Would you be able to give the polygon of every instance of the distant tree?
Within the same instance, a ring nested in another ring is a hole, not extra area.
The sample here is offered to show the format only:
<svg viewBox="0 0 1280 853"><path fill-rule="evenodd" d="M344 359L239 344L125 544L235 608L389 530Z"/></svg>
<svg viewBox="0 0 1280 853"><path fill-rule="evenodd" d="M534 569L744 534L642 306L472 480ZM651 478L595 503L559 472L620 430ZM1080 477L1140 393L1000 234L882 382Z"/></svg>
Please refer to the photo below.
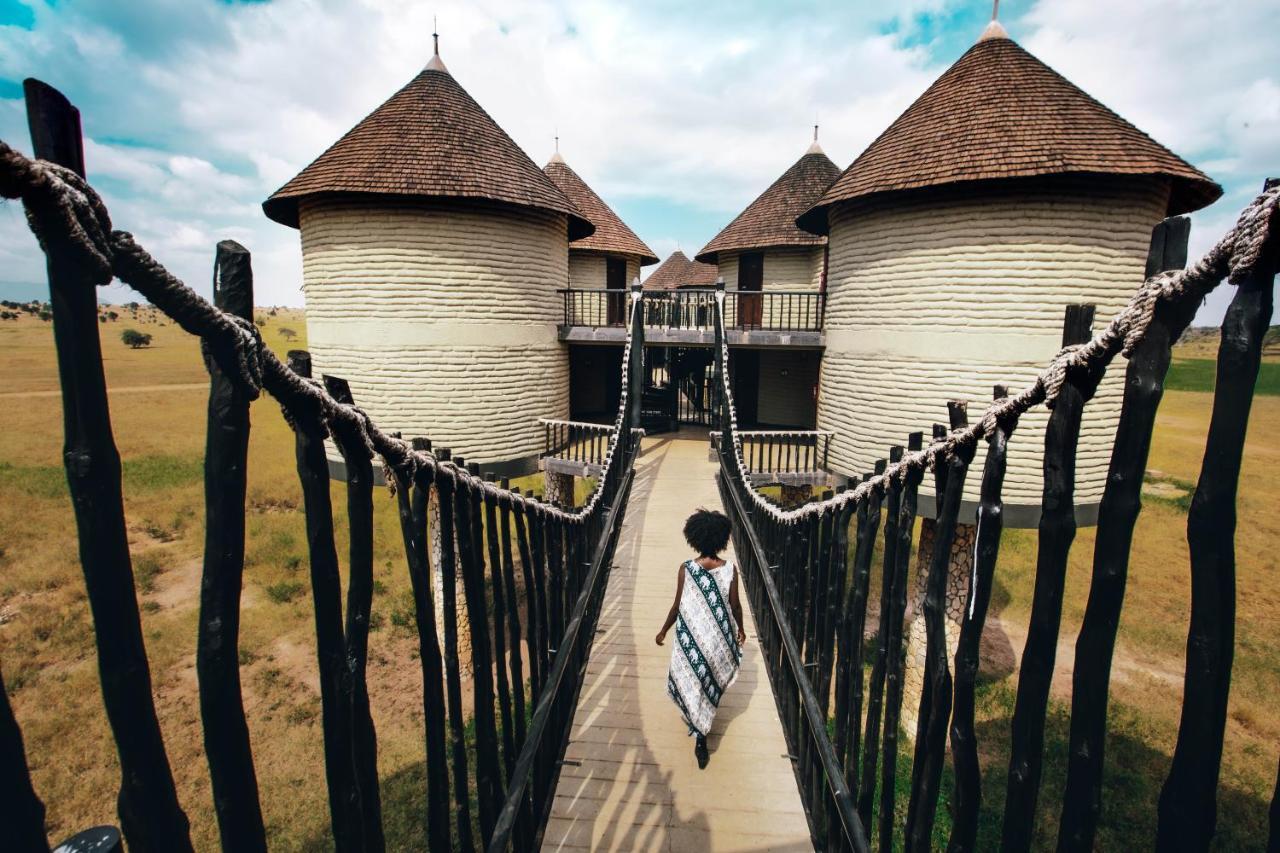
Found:
<svg viewBox="0 0 1280 853"><path fill-rule="evenodd" d="M256 317L254 321L257 326L264 328L267 324L267 319L260 315Z"/></svg>
<svg viewBox="0 0 1280 853"><path fill-rule="evenodd" d="M110 320L115 321L120 317L119 313L114 310L107 311L107 316Z"/></svg>
<svg viewBox="0 0 1280 853"><path fill-rule="evenodd" d="M123 331L121 335L122 342L133 349L149 346L153 337L149 334L141 333L134 329L130 328Z"/></svg>
<svg viewBox="0 0 1280 853"><path fill-rule="evenodd" d="M41 320L46 322L51 321L52 317L51 311L47 310L41 309L38 316Z"/></svg>
<svg viewBox="0 0 1280 853"><path fill-rule="evenodd" d="M279 330L279 335L287 341L291 341L297 337L297 332L289 327L281 327Z"/></svg>
<svg viewBox="0 0 1280 853"><path fill-rule="evenodd" d="M269 312L270 317L271 316L276 316L277 314L277 309L274 307L272 307Z"/></svg>
<svg viewBox="0 0 1280 853"><path fill-rule="evenodd" d="M99 315L98 319L100 323L105 324L107 321L107 317L104 315Z"/></svg>
<svg viewBox="0 0 1280 853"><path fill-rule="evenodd" d="M136 312L140 306L139 302L134 301L125 304L124 308L125 307L132 311Z"/></svg>

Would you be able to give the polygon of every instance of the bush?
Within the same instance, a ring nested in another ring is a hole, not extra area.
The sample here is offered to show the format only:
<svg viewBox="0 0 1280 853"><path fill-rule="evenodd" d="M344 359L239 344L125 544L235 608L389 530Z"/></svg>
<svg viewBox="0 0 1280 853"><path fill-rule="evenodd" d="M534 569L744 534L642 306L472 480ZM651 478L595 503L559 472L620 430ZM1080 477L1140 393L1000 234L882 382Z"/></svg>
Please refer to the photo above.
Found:
<svg viewBox="0 0 1280 853"><path fill-rule="evenodd" d="M278 330L281 337L288 341L294 340L297 336L297 332L289 327L282 327Z"/></svg>
<svg viewBox="0 0 1280 853"><path fill-rule="evenodd" d="M153 337L149 334L141 333L134 329L130 328L123 331L121 335L121 339L124 344L132 348L139 348L149 346Z"/></svg>

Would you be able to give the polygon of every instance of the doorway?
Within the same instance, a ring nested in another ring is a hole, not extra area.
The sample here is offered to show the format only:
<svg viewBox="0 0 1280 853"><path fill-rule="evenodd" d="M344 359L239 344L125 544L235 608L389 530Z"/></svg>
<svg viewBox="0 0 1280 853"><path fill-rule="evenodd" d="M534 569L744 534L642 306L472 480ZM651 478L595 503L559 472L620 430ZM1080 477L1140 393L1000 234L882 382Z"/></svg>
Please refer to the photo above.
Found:
<svg viewBox="0 0 1280 853"><path fill-rule="evenodd" d="M624 323L626 317L625 304L627 283L626 278L626 262L623 258L606 257L606 289L610 291L607 297L607 325L620 325Z"/></svg>
<svg viewBox="0 0 1280 853"><path fill-rule="evenodd" d="M762 296L745 294L759 294L763 287L763 252L751 252L739 255L738 282L738 325L745 329L759 328L762 322L763 308Z"/></svg>

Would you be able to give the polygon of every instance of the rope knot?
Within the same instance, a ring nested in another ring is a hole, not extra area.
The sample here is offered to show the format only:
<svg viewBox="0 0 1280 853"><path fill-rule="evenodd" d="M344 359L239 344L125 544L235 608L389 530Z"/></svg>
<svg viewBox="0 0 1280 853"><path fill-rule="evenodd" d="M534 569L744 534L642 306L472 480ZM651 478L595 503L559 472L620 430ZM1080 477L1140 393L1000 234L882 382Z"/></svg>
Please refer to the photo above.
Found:
<svg viewBox="0 0 1280 853"><path fill-rule="evenodd" d="M0 196L22 199L29 225L47 255L69 258L95 286L107 284L113 278L111 245L106 237L111 231L111 219L101 199L88 183L72 170L49 161L29 159L0 141L0 175Z"/></svg>

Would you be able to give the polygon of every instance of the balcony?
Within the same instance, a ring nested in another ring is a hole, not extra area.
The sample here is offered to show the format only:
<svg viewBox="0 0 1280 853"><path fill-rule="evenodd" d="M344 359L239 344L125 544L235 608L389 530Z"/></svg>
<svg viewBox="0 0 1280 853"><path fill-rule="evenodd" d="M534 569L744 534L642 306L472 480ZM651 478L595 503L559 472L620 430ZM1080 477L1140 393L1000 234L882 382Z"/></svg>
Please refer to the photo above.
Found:
<svg viewBox="0 0 1280 853"><path fill-rule="evenodd" d="M826 294L816 291L778 291L746 292L728 289L725 293L726 336L730 346L820 348L824 345L823 324ZM642 291L642 309L646 345L709 346L715 342L712 323L715 288L689 289L670 291ZM624 326L626 291L599 289L561 289L564 311L559 330L559 340L574 343L621 343L627 337Z"/></svg>

